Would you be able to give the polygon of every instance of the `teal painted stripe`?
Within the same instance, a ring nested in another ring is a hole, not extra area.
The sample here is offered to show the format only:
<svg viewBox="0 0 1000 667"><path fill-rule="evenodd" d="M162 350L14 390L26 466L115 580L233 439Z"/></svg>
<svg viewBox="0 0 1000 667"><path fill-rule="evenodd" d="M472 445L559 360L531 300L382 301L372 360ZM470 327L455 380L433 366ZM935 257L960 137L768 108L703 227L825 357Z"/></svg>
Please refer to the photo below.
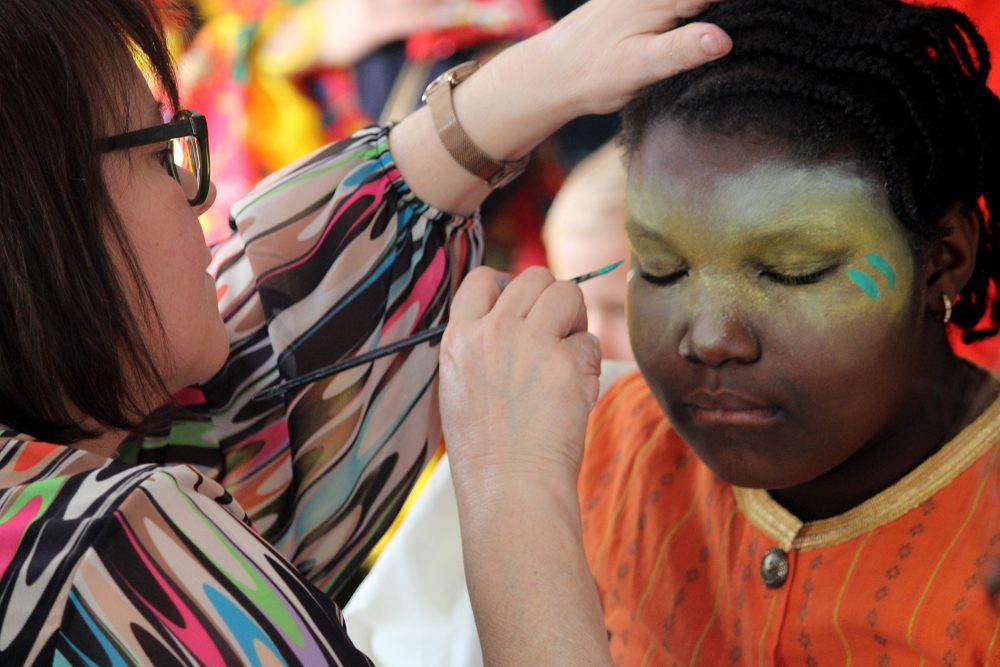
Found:
<svg viewBox="0 0 1000 667"><path fill-rule="evenodd" d="M848 270L848 276L875 302L879 296L879 290L877 284L867 275L859 271L853 270Z"/></svg>
<svg viewBox="0 0 1000 667"><path fill-rule="evenodd" d="M894 288L896 281L896 275L888 261L878 254L873 253L866 256L869 263L885 277L890 289Z"/></svg>

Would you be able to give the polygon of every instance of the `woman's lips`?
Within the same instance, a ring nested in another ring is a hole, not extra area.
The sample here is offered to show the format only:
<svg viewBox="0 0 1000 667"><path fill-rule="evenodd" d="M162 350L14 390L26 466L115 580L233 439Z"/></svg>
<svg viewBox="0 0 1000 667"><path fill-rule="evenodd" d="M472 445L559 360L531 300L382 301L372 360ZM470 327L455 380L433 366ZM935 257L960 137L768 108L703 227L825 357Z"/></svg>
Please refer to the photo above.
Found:
<svg viewBox="0 0 1000 667"><path fill-rule="evenodd" d="M684 403L695 422L702 425L721 425L751 427L769 426L778 418L779 409L757 399L729 391L698 391L690 395Z"/></svg>

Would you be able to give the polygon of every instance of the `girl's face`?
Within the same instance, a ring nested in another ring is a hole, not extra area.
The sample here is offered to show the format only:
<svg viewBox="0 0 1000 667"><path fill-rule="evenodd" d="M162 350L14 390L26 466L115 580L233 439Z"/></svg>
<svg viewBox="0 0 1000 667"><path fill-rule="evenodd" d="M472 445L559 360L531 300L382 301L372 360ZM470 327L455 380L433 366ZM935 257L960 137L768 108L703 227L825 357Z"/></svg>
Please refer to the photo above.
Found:
<svg viewBox="0 0 1000 667"><path fill-rule="evenodd" d="M627 316L634 354L653 392L678 432L717 475L736 485L776 490L812 481L887 434L905 414L905 404L920 361L923 295L913 251L878 184L839 163L805 167L773 147L693 134L680 125L665 121L652 129L630 165L627 228L632 254Z"/></svg>
<svg viewBox="0 0 1000 667"><path fill-rule="evenodd" d="M169 389L173 391L209 378L221 367L228 353L228 338L218 311L214 279L205 271L211 259L197 217L210 207L215 197L214 187L205 203L195 208L190 206L182 189L162 164L167 143L158 143L106 154L104 161L104 177L115 207L124 224L163 325L163 335L154 325L144 332ZM131 99L133 111L128 130L163 124L163 119L145 81L136 68ZM152 397L157 402L164 397Z"/></svg>

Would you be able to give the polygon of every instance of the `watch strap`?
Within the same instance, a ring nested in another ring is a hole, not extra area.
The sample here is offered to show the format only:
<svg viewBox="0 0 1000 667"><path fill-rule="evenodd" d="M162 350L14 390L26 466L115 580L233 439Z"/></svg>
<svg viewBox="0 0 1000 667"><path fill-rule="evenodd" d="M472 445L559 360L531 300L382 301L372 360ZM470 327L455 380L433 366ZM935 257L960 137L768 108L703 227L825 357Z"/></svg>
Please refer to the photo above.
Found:
<svg viewBox="0 0 1000 667"><path fill-rule="evenodd" d="M478 69L478 63L471 62L462 64L446 72L429 84L424 94L424 100L428 106L438 135L444 147L452 157L462 168L487 182L493 188L505 185L523 172L529 160L529 155L515 161L498 161L485 154L470 138L459 122L455 113L452 96L453 88Z"/></svg>

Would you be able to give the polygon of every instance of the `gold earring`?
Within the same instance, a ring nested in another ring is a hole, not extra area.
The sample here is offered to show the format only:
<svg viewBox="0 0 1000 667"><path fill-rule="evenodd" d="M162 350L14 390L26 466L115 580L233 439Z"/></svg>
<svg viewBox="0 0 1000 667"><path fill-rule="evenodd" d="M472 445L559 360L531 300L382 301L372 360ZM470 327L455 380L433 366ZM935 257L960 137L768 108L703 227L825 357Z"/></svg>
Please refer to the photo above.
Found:
<svg viewBox="0 0 1000 667"><path fill-rule="evenodd" d="M949 323L952 317L953 304L951 298L945 293L941 294L944 307L944 313L942 319L942 323L945 324Z"/></svg>

